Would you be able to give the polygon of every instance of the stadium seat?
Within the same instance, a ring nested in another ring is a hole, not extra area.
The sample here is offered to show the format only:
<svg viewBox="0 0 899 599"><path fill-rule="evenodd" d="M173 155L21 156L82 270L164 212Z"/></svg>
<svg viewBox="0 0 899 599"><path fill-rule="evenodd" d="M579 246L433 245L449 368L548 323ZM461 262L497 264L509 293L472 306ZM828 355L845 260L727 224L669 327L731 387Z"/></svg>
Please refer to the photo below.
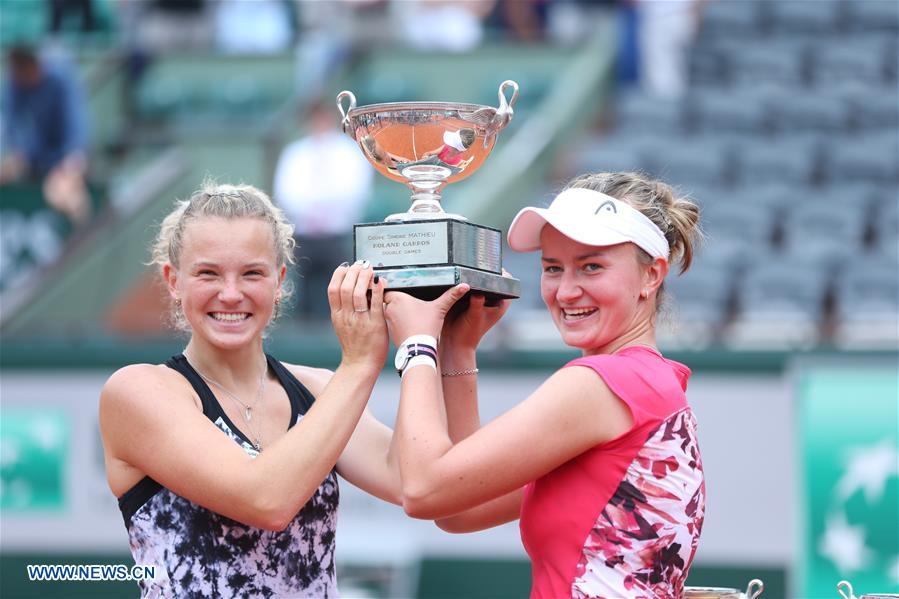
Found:
<svg viewBox="0 0 899 599"><path fill-rule="evenodd" d="M614 111L617 124L616 133L621 134L634 134L651 133L656 135L661 134L678 134L683 132L685 124L683 101L655 97L645 94L622 94L615 103Z"/></svg>
<svg viewBox="0 0 899 599"><path fill-rule="evenodd" d="M848 90L844 96L849 108L851 117L850 124L852 128L862 131L876 131L888 128L896 129L899 125L899 94L895 85L886 85L876 94L868 87L861 89Z"/></svg>
<svg viewBox="0 0 899 599"><path fill-rule="evenodd" d="M714 184L690 184L677 187L678 193L689 198L700 206L703 210L709 204L721 201L730 201L729 199L735 191L734 187Z"/></svg>
<svg viewBox="0 0 899 599"><path fill-rule="evenodd" d="M747 44L733 49L729 54L728 60L731 71L730 80L737 85L756 85L762 83L771 83L789 86L800 86L806 82L805 52L806 44L801 40L786 39L777 42L765 40L751 45Z"/></svg>
<svg viewBox="0 0 899 599"><path fill-rule="evenodd" d="M725 53L710 43L706 43L701 49L695 48L691 49L688 56L688 68L690 87L694 89L700 89L706 86L720 86L729 82L729 66ZM739 3L726 3L730 5Z"/></svg>
<svg viewBox="0 0 899 599"><path fill-rule="evenodd" d="M29 278L33 278L37 269L52 264L63 252L68 225L59 214L49 209L36 210L28 212L18 211L14 209L5 209L0 212L0 292L20 286Z"/></svg>
<svg viewBox="0 0 899 599"><path fill-rule="evenodd" d="M852 0L847 2L845 9L847 25L849 30L868 33L874 31L899 32L899 3L881 0Z"/></svg>
<svg viewBox="0 0 899 599"><path fill-rule="evenodd" d="M707 236L705 247L707 253L728 254L735 256L736 260L731 266L736 267L745 266L755 254L770 251L774 237L774 221L776 214L762 205L737 201L732 197L704 205L702 209L702 225Z"/></svg>
<svg viewBox="0 0 899 599"><path fill-rule="evenodd" d="M824 41L817 44L810 51L810 70L811 78L818 86L825 86L834 81L857 81L871 85L882 85L891 79L889 75L891 60L890 55L895 52L896 44L877 36L852 36L839 39L839 43Z"/></svg>
<svg viewBox="0 0 899 599"><path fill-rule="evenodd" d="M745 144L737 150L736 157L739 180L746 184L761 181L768 183L779 183L795 186L810 185L814 180L820 159L820 153L817 140L805 138L792 139L788 137L776 137L769 139L761 139Z"/></svg>
<svg viewBox="0 0 899 599"><path fill-rule="evenodd" d="M209 96L210 109L214 107L216 111L236 120L245 119L249 116L263 114L275 100L265 87L264 83L258 80L250 74L242 73L228 78L221 87L219 93Z"/></svg>
<svg viewBox="0 0 899 599"><path fill-rule="evenodd" d="M825 187L811 190L808 196L807 203L829 206L852 206L856 207L865 214L878 209L877 203L878 185L867 182L841 182L835 181Z"/></svg>
<svg viewBox="0 0 899 599"><path fill-rule="evenodd" d="M709 252L703 252L697 256L691 269L682 275L672 273L666 280L666 291L669 295L668 305L676 327L676 333L669 340L666 336L666 345L670 346L676 341L679 346L700 349L706 347L716 340L721 328L728 318L731 304L731 282L737 270L721 262L715 261L716 255Z"/></svg>
<svg viewBox="0 0 899 599"><path fill-rule="evenodd" d="M845 131L849 128L850 116L846 103L839 97L822 94L819 90L811 92L798 93L794 90L790 92L768 97L766 103L770 113L771 123L774 130L781 133L810 132L834 133Z"/></svg>
<svg viewBox="0 0 899 599"><path fill-rule="evenodd" d="M729 202L748 205L769 211L775 220L774 230L776 235L777 226L780 216L787 207L800 199L807 188L794 185L789 185L782 182L773 182L764 180L747 181L730 191L726 197Z"/></svg>
<svg viewBox="0 0 899 599"><path fill-rule="evenodd" d="M876 189L872 195L873 216L871 227L873 235L873 245L882 253L896 256L899 252L899 187L887 187Z"/></svg>
<svg viewBox="0 0 899 599"><path fill-rule="evenodd" d="M703 7L702 20L702 35L723 37L760 35L763 31L763 15L761 2L746 2L726 1L724 2L709 2Z"/></svg>
<svg viewBox="0 0 899 599"><path fill-rule="evenodd" d="M561 167L566 169L566 174L570 176L588 172L601 171L625 171L646 170L649 166L646 156L646 148L652 140L628 135L594 136L572 148L570 156Z"/></svg>
<svg viewBox="0 0 899 599"><path fill-rule="evenodd" d="M885 253L857 254L837 279L835 291L835 301L838 325L834 335L835 344L846 349L861 347L879 347L895 349L899 343L899 265L894 248L892 255Z"/></svg>
<svg viewBox="0 0 899 599"><path fill-rule="evenodd" d="M864 199L852 199L827 201L825 196L821 196L814 202L799 203L787 212L784 229L785 233L784 246L791 256L832 274L843 267L850 258L864 249L867 226L867 217L868 206Z"/></svg>
<svg viewBox="0 0 899 599"><path fill-rule="evenodd" d="M722 141L718 136L701 136L688 138L666 138L660 139L646 149L648 171L655 176L679 186L698 184L711 185L728 184L732 179L733 164L732 149L729 143Z"/></svg>
<svg viewBox="0 0 899 599"><path fill-rule="evenodd" d="M882 132L855 136L833 140L825 152L825 174L833 181L891 183L899 182L899 139L894 131L887 130Z"/></svg>
<svg viewBox="0 0 899 599"><path fill-rule="evenodd" d="M789 34L802 34L806 33L823 34L830 34L839 30L843 16L843 3L839 0L815 0L811 2L807 0L782 0L770 1L766 3L766 15L771 30L778 33Z"/></svg>
<svg viewBox="0 0 899 599"><path fill-rule="evenodd" d="M166 120L182 115L192 115L193 98L191 92L181 79L172 77L173 78L161 78L151 83L145 83L137 88L136 103L139 118L151 121Z"/></svg>
<svg viewBox="0 0 899 599"><path fill-rule="evenodd" d="M738 316L724 332L723 339L728 346L741 349L760 348L806 348L814 346L822 338L820 329L824 313L825 294L828 287L828 273L787 254L759 254L751 268L741 279L737 288Z"/></svg>
<svg viewBox="0 0 899 599"><path fill-rule="evenodd" d="M743 94L728 90L701 88L695 93L690 95L688 103L689 121L695 129L704 133L717 132L740 132L755 135L765 132L769 127L765 104L762 96L758 94Z"/></svg>

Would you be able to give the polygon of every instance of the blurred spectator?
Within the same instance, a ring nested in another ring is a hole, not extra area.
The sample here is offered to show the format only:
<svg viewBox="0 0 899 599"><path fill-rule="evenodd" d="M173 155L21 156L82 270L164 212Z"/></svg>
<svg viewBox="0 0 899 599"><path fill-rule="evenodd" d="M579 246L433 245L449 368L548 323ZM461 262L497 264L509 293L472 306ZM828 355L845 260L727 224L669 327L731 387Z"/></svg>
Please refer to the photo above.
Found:
<svg viewBox="0 0 899 599"><path fill-rule="evenodd" d="M622 7L630 6L631 0L554 0L545 4L546 34L550 42L555 45L574 46L596 35L597 29L606 20L611 16L618 13Z"/></svg>
<svg viewBox="0 0 899 599"><path fill-rule="evenodd" d="M327 318L329 308L325 292L333 270L341 261L350 260L352 253L352 226L362 218L365 205L370 196L374 171L354 142L336 128L336 108L319 100L309 111L308 135L284 148L277 164L274 183L274 198L295 226L299 272L302 278L297 295L297 312L304 317Z"/></svg>
<svg viewBox="0 0 899 599"><path fill-rule="evenodd" d="M119 0L121 10L134 13L129 17L136 25L136 45L151 54L162 53L167 51L187 49L211 49L214 35L214 28L206 0L150 0L143 2L136 2L132 0Z"/></svg>
<svg viewBox="0 0 899 599"><path fill-rule="evenodd" d="M0 160L0 185L26 179L41 181L45 199L52 207L66 215L73 224L83 224L89 216L90 204L85 179L87 164L87 128L85 99L80 85L66 62L53 63L40 57L33 48L26 46L13 46L8 53L9 76L4 83L2 109L2 156Z"/></svg>
<svg viewBox="0 0 899 599"><path fill-rule="evenodd" d="M474 49L481 43L484 34L483 21L493 9L495 0L395 0L395 8L403 40L413 49L427 51L464 52Z"/></svg>
<svg viewBox="0 0 899 599"><path fill-rule="evenodd" d="M49 0L50 18L50 32L57 33L66 28L68 19L72 16L78 19L79 23L78 31L85 32L95 31L96 26L93 3L93 0Z"/></svg>
<svg viewBox="0 0 899 599"><path fill-rule="evenodd" d="M215 39L217 49L222 52L236 54L272 54L286 51L292 44L296 25L291 6L286 0L221 0L214 5Z"/></svg>
<svg viewBox="0 0 899 599"><path fill-rule="evenodd" d="M122 53L124 59L126 80L122 90L122 100L127 120L132 121L137 118L137 94L143 78L151 69L156 57L169 53L190 50L208 51L212 49L215 30L210 8L216 5L203 0L112 0L123 46ZM122 131L126 139L130 131Z"/></svg>
<svg viewBox="0 0 899 599"><path fill-rule="evenodd" d="M297 95L305 99L319 97L324 91L327 83L345 60L355 55L362 55L372 48L391 44L395 39L397 26L392 22L388 0L336 0L328 2L313 2L301 1L296 5L300 30L297 35L296 60L297 73L296 84Z"/></svg>
<svg viewBox="0 0 899 599"><path fill-rule="evenodd" d="M687 53L697 33L702 0L633 0L636 2L638 23L639 65L640 80L645 91L653 95L665 97L677 97L683 94L686 87L688 74L687 65Z"/></svg>
<svg viewBox="0 0 899 599"><path fill-rule="evenodd" d="M521 42L534 43L543 41L546 35L547 13L550 4L550 0L500 0L491 14L488 23L508 31L512 39Z"/></svg>

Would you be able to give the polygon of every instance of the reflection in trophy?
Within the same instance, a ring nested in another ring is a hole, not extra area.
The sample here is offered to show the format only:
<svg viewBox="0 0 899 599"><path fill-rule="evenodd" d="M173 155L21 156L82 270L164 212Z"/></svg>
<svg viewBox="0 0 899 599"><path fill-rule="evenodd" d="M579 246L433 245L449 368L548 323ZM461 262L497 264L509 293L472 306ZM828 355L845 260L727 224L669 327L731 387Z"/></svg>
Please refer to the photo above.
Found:
<svg viewBox="0 0 899 599"><path fill-rule="evenodd" d="M357 107L353 92L343 91L337 97L337 104L343 118L343 130L357 141L366 158L382 175L410 186L412 203L407 212L389 215L384 222L361 224L354 226L355 258L369 260L391 289L402 289L424 298L435 297L448 287L460 283L468 283L472 289L494 297L519 297L520 281L502 274L501 258L502 252L501 231L471 223L464 216L444 212L440 202L444 186L468 177L480 167L495 145L497 135L511 120L519 86L511 80L499 85L499 108L471 104L436 102L398 102ZM508 101L505 95L510 88L513 93Z"/></svg>
<svg viewBox="0 0 899 599"><path fill-rule="evenodd" d="M410 168L424 165L440 167L451 175L464 171L475 157L465 158L464 153L474 141L476 134L472 128L465 128L458 131L445 131L443 135L443 144L438 148L423 153L421 158L416 160L388 153L377 141L373 135L366 134L359 141L367 158L374 164L384 167L390 174L397 178L404 178L403 172L407 173L410 181L414 181L413 177L422 170L415 171Z"/></svg>

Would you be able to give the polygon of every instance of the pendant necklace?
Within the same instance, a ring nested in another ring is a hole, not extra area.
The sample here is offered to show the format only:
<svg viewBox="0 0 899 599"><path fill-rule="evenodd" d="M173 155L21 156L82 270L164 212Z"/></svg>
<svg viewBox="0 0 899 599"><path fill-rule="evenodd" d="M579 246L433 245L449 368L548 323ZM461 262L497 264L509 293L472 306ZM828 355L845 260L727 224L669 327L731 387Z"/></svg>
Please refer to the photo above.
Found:
<svg viewBox="0 0 899 599"><path fill-rule="evenodd" d="M185 353L185 358L191 366L204 381L215 386L228 396L242 409L241 413L252 434L252 444L256 451L262 451L260 436L256 427L253 423L253 413L258 407L261 412L261 407L264 394L267 370L267 365L263 368L260 380L256 401L252 404L247 404L242 401L233 393L220 383L204 374L195 367Z"/></svg>

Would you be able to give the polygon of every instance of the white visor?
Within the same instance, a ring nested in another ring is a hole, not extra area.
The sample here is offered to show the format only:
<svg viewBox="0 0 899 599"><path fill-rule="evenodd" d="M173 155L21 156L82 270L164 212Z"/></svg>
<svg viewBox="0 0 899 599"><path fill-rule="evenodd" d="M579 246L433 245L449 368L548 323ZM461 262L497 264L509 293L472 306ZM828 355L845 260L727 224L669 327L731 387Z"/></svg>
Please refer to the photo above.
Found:
<svg viewBox="0 0 899 599"><path fill-rule="evenodd" d="M516 216L510 225L507 238L511 249L523 252L534 251L540 249L540 235L544 226L548 223L567 237L577 242L593 246L608 246L628 242L633 243L648 253L651 257L669 259L669 245L662 232L649 218L626 203L599 192L582 188L569 188L560 193L546 209L529 207L522 209Z"/></svg>
<svg viewBox="0 0 899 599"><path fill-rule="evenodd" d="M443 135L443 140L445 145L449 146L461 152L465 151L466 148L462 140L461 135L458 131L445 131Z"/></svg>

